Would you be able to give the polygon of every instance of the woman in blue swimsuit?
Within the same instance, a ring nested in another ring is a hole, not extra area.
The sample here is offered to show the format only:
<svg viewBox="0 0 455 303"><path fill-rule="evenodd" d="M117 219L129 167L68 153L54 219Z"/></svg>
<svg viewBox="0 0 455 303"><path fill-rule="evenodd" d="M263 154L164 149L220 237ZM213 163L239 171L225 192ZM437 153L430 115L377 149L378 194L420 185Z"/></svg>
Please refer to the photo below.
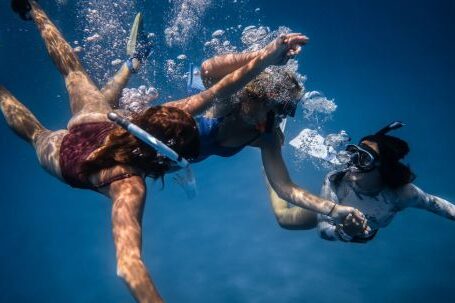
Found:
<svg viewBox="0 0 455 303"><path fill-rule="evenodd" d="M199 162L213 155L225 157L232 157L248 145L260 149L267 179L279 197L295 205L330 217L340 224L347 215L353 217L357 224L364 226L366 222L362 213L352 207L340 205L312 194L295 184L291 179L289 175L281 153L283 134L279 126L281 121L288 116L293 116L302 94L303 89L294 75L276 69L272 71L263 71L236 94L231 94L226 97L219 97L213 106L207 106L195 116L200 136L200 155L192 162ZM308 38L300 34L288 34L280 37L259 51L243 53L233 53L214 57L203 62L200 73L202 79L199 89L211 89L219 85L221 80L228 74L235 74L260 58L268 49L278 47L282 50L276 58L275 65L284 65L291 58L299 54L303 45L307 43ZM114 78L119 78L115 82L120 83L118 91L126 84L129 78L140 66L140 61L131 57ZM132 27L140 30L141 25ZM190 79L195 76L191 70ZM169 102L166 106L172 106L173 102Z"/></svg>

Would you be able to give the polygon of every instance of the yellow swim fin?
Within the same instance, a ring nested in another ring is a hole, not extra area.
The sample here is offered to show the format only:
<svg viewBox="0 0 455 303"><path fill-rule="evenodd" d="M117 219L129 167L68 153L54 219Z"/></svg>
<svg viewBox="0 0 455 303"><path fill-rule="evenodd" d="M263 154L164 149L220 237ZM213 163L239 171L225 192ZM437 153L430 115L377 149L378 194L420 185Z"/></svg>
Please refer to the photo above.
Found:
<svg viewBox="0 0 455 303"><path fill-rule="evenodd" d="M133 25L131 29L130 34L127 45L127 54L129 57L133 57L136 55L137 51L138 43L140 38L139 36L142 31L142 24L143 26L142 18L142 14L138 13L135 18Z"/></svg>

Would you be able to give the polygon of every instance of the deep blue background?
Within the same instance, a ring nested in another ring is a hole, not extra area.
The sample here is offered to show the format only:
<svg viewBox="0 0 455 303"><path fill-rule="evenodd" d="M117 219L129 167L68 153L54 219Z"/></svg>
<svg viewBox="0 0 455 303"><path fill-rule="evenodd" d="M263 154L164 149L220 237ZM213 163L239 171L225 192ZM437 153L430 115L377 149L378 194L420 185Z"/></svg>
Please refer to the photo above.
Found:
<svg viewBox="0 0 455 303"><path fill-rule="evenodd" d="M455 223L418 210L409 210L400 215L368 245L348 245L320 240L315 231L286 231L277 226L267 199L258 151L248 149L232 159L211 159L195 167L200 191L197 199L188 202L181 190L168 177L163 191L157 183L150 186L144 220L144 258L164 298L169 302L454 302L453 279L455 272ZM366 134L397 118L407 122L408 126L397 133L410 142L412 151L408 159L418 176L416 183L427 191L454 201L453 170L454 139L455 33L455 1L289 1L252 1L247 6L251 11L260 6L260 22L273 28L282 24L307 34L311 40L303 54L301 71L309 76L307 88L322 90L327 96L335 98L339 108L326 130L346 129L355 139ZM127 289L116 275L115 260L110 228L110 202L96 193L74 190L47 175L38 165L33 150L13 134L2 121L0 127L0 302L133 302ZM33 24L20 21L9 9L9 0L0 2L0 82L31 109L48 128L57 129L65 127L69 112L64 84L48 57ZM324 173L305 162L298 170L293 163L293 151L287 146L285 152L293 176L297 183L317 194ZM58 8L53 1L40 1L70 41L80 38L75 30L74 3ZM232 25L227 17L239 12L214 7L204 24L207 32ZM159 19L167 1L141 1L146 17ZM289 133L294 134L306 125L300 116L289 128ZM188 52L197 58L203 58L195 41Z"/></svg>

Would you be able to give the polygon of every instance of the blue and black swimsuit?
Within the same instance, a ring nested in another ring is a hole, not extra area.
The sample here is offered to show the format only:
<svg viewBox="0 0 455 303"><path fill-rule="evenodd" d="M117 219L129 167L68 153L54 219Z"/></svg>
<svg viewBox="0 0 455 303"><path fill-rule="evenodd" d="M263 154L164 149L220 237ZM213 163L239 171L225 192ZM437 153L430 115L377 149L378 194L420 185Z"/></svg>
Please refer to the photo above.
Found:
<svg viewBox="0 0 455 303"><path fill-rule="evenodd" d="M223 146L217 141L217 137L220 127L220 125L225 118L226 117L216 118L210 118L203 116L199 116L195 118L199 133L200 139L200 152L198 158L191 161L191 162L196 163L201 161L213 155L224 157L230 157L238 153L245 147L257 139L260 135L260 134L248 142L237 147L227 147Z"/></svg>
<svg viewBox="0 0 455 303"><path fill-rule="evenodd" d="M217 140L217 136L222 122L228 116L217 118L210 118L201 115L195 118L196 123L199 131L200 139L200 153L198 157L190 162L197 163L213 155L224 157L230 157L238 153L261 136L262 132L258 130L258 135L251 140L237 147L226 147L221 145ZM200 75L200 70L192 64L190 64L189 71L189 76L187 86L188 95L196 94L206 89L205 88ZM268 115L265 129L270 129L274 126L275 119L274 115Z"/></svg>

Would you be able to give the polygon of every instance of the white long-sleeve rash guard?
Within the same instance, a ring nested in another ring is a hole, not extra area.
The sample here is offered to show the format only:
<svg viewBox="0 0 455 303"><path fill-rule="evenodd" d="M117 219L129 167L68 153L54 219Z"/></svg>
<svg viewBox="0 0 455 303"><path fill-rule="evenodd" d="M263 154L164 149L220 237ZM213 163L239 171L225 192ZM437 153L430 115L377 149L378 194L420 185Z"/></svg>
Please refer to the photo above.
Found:
<svg viewBox="0 0 455 303"><path fill-rule="evenodd" d="M372 232L367 235L353 238L336 229L336 225L330 217L323 215L318 215L318 230L321 237L327 240L339 240L347 242L365 242L373 238L378 229L385 227L391 222L396 213L408 207L412 207L424 209L455 221L455 205L441 198L426 193L413 184L408 184L395 190L387 188L383 190L374 196L363 194L354 188L352 181L348 180L342 176L343 172L332 172L327 175L321 191L321 197L342 205L355 207L365 214Z"/></svg>

